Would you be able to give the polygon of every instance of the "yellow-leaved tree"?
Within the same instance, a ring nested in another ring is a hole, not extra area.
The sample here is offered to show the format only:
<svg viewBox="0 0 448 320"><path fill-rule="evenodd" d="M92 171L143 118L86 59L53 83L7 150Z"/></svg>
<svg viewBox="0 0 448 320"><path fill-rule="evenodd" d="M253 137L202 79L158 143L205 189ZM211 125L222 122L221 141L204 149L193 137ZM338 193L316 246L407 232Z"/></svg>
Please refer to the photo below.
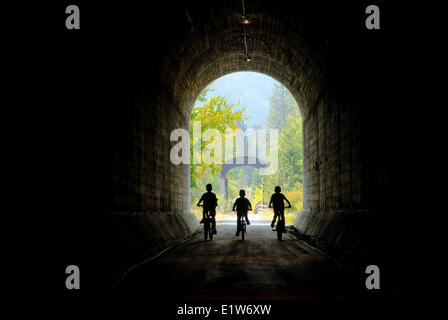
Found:
<svg viewBox="0 0 448 320"><path fill-rule="evenodd" d="M194 106L191 114L190 123L190 159L193 159L193 147L194 143L193 139L196 139L193 134L193 122L200 121L202 134L209 129L215 129L219 132L224 135L227 129L238 130L237 121L241 122L248 119L244 114L246 108L239 108L240 102L236 104L228 104L226 97L216 96L206 97L210 90L206 88L201 93L197 100L198 104ZM199 191L200 186L199 182L207 176L213 176L216 172L220 172L221 168L221 164L207 164L203 163L197 164L192 163L190 166L191 188ZM201 138L199 151L202 153L204 149L213 141Z"/></svg>

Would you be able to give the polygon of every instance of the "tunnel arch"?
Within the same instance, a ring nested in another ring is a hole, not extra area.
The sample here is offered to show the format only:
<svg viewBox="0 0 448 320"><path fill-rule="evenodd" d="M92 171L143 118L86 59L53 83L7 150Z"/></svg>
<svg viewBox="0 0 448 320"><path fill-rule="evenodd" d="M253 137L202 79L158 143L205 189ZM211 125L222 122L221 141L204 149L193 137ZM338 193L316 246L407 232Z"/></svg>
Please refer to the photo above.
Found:
<svg viewBox="0 0 448 320"><path fill-rule="evenodd" d="M173 87L175 97L185 114L189 114L199 93L211 82L230 73L245 71L256 72L272 77L285 86L292 94L302 109L302 113L306 114L307 107L317 98L319 88L324 84L321 75L319 59L324 59L327 41L320 49L324 51L318 56L310 59L311 52L307 54L306 48L299 49L300 45L307 48L306 41L295 32L296 37L292 40L284 36L288 29L294 28L294 26L286 26L279 20L272 19L266 13L253 14L260 20L266 20L271 22L262 27L254 22L250 24L252 34L260 35L264 34L268 37L263 40L267 47L275 47L275 43L288 44L288 50L281 46L276 48L275 53L270 49L255 46L257 39L248 38L248 47L253 43L251 53L252 61L248 63L243 60L245 55L242 49L242 39L240 34L243 30L238 30L242 26L237 22L225 32L220 33L219 37L209 40L210 46L199 52L195 52L192 56L184 59L192 60L175 81ZM224 43L229 47L218 50L211 43ZM279 30L271 32L266 35L262 30L273 28L275 24ZM307 87L313 86L315 95L307 93ZM216 30L221 27L219 23L215 26ZM283 56L283 52L288 52L288 57ZM203 35L206 39L209 35ZM202 42L198 38L196 42Z"/></svg>
<svg viewBox="0 0 448 320"><path fill-rule="evenodd" d="M189 211L189 168L185 165L173 165L170 161L170 132L179 128L188 129L191 109L200 91L216 78L237 71L251 71L266 74L283 84L292 94L301 108L303 124L304 208L295 225L300 232L324 248L342 252L369 251L382 241L368 221L389 221L398 205L394 202L392 194L400 193L399 155L393 144L399 135L394 131L393 120L400 117L383 104L390 91L385 75L390 73L383 65L385 54L379 37L365 31L360 17L364 12L361 4L325 3L325 11L321 2L247 1L247 14L253 21L248 27L248 50L253 60L246 64L242 36L242 26L238 21L241 11L241 0L198 1L194 2L166 3L156 12L148 12L137 5L130 8L100 8L114 11L108 16L120 16L122 23L111 27L114 32L104 33L103 25L92 26L86 52L88 62L75 71L92 75L77 87L90 99L77 98L70 106L76 111L71 117L74 132L79 133L71 144L76 154L71 176L73 213L77 222L71 233L74 251L89 250L91 243L107 246L104 260L114 267L106 277L110 279L134 263L188 237L199 225ZM81 246L79 232L99 225L101 232L92 229ZM72 97L72 87L64 92Z"/></svg>
<svg viewBox="0 0 448 320"><path fill-rule="evenodd" d="M243 49L242 26L239 21L241 1L231 1L229 6L224 7L220 6L208 5L210 11L220 11L209 16L221 17L212 21L209 26L196 29L187 27L195 24L195 20L203 21L205 17L186 12L187 21L185 29L192 31L185 39L186 43L181 44L183 57L172 64L180 69L177 77L171 81L173 90L173 99L185 116L184 128L188 128L191 111L197 98L202 90L213 81L231 73L244 71L260 73L273 78L287 88L298 104L304 123L310 110L322 97L322 91L326 83L324 73L325 60L328 52L328 36L315 29L311 40L309 32L298 18L295 12L279 12L273 5L247 8L248 16L250 11L251 22L246 31L252 35L248 39L248 46L252 61L248 63L244 61L245 54ZM206 43L198 50L195 46L187 45L193 41L197 43ZM308 197L306 178L304 176L304 198ZM173 57L177 55L173 51L168 57ZM321 16L316 23L326 18ZM167 57L166 63L173 63ZM214 34L213 30L221 30Z"/></svg>
<svg viewBox="0 0 448 320"><path fill-rule="evenodd" d="M241 9L241 1L218 2L203 3L202 10L189 10L177 13L176 18L182 23L174 30L169 30L171 43L166 48L162 63L164 69L171 72L160 72L165 89L171 93L171 103L176 111L171 116L178 120L164 125L164 132L180 127L188 129L190 113L198 95L210 82L230 73L244 71L258 72L276 79L289 90L299 105L302 114L304 149L304 200L302 218L296 225L303 232L320 224L318 220L324 218L319 213L340 209L342 201L342 191L338 189L341 181L335 181L335 186L322 188L319 181L330 181L333 173L329 171L324 177L320 176L324 162L319 156L319 136L326 136L329 140L339 127L329 123L319 127L318 122L326 122L332 120L325 114L343 102L329 103L336 99L332 91L339 85L337 77L333 76L333 88L329 88L329 71L332 65L329 59L329 54L332 49L332 32L321 27L332 23L334 18L324 14L317 8L303 4L292 10L264 1L252 6L248 4L247 13L253 22L247 27L248 37L248 50L253 60L248 63L244 61L245 53L243 48L242 27L238 20ZM183 185L182 192L168 189L169 199L178 198L178 207L162 205L162 211L180 212L189 212L189 199L185 200L183 195L189 187L184 178L188 176L188 168L170 166L168 170L175 174L177 185ZM326 162L337 163L333 149L326 152ZM312 231L313 235L325 235L327 231L318 227ZM165 163L169 162L166 154L160 161ZM355 208L359 205L347 203L347 207ZM167 120L161 119L160 124L164 124ZM337 193L333 195L333 187ZM307 221L314 221L311 225Z"/></svg>

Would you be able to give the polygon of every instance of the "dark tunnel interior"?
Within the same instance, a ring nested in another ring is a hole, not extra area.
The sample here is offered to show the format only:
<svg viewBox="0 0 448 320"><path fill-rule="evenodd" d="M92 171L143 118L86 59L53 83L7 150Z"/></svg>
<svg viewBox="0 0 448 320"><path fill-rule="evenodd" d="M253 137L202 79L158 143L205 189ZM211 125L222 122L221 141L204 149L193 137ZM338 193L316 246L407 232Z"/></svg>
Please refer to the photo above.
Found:
<svg viewBox="0 0 448 320"><path fill-rule="evenodd" d="M46 58L59 66L49 71L51 99L45 111L57 117L51 139L55 153L50 167L59 174L52 178L49 190L55 200L48 216L50 258L58 267L76 262L83 270L83 284L86 291L106 288L132 266L191 236L200 225L189 209L189 169L187 165L175 165L170 162L170 132L177 128L188 128L191 109L201 90L212 81L226 74L239 71L254 71L273 77L287 87L300 105L303 118L304 190L304 208L294 225L308 243L355 266L378 264L384 269L385 280L401 288L400 272L407 257L403 237L405 220L415 210L408 198L413 178L409 174L414 164L408 162L409 142L406 119L412 111L401 101L407 90L400 83L409 64L397 38L403 28L387 17L397 10L383 3L383 29L370 32L364 26L366 2L276 1L246 1L246 9L252 20L247 41L252 61L245 63L240 24L241 1L202 1L190 1L120 6L83 3L82 30L67 36L62 29L52 38L54 50ZM64 251L57 247L64 242ZM64 61L56 59L65 55Z"/></svg>

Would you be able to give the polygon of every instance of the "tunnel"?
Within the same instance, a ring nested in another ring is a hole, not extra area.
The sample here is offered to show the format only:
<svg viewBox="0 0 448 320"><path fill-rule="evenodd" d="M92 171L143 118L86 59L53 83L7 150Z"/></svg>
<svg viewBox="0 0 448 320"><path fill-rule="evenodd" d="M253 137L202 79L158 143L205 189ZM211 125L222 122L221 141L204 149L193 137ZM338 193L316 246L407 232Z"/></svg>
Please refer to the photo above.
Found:
<svg viewBox="0 0 448 320"><path fill-rule="evenodd" d="M404 215L412 210L406 199L409 189L406 132L399 127L406 117L406 108L400 103L401 93L396 84L404 67L396 61L402 53L397 49L395 25L384 15L384 28L390 31L365 29L367 2L325 3L318 1L245 1L245 11L252 23L241 25L242 2L236 0L162 2L156 7L133 4L125 6L82 4L82 29L55 37L55 49L49 57L67 57L51 75L67 80L52 82L51 90L57 106L58 127L51 139L59 152L51 165L59 174L52 188L56 209L50 220L55 234L51 247L59 265L78 264L83 273L84 290L110 288L124 273L135 265L189 239L199 229L199 222L190 211L189 165L176 165L170 162L170 133L177 128L188 129L191 110L198 95L210 82L231 72L248 71L263 73L281 82L292 94L299 104L303 118L304 194L303 210L294 223L298 236L311 245L355 266L361 274L369 264L381 265L386 280L399 287L402 245L401 226ZM66 250L59 251L55 239L62 239ZM382 3L382 10L387 11L389 7ZM246 33L247 53L244 42Z"/></svg>

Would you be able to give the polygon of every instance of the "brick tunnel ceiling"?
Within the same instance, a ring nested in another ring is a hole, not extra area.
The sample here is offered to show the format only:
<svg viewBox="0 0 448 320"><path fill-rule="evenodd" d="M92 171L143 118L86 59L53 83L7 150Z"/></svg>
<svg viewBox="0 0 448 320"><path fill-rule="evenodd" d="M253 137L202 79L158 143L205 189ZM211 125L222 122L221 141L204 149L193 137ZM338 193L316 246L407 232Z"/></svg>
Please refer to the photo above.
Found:
<svg viewBox="0 0 448 320"><path fill-rule="evenodd" d="M244 30L241 22L241 1L214 2L204 3L201 10L185 10L170 18L176 21L175 26L168 26L163 39L151 41L151 47L154 43L166 45L165 56L161 64L164 70L170 70L170 72L162 72L166 86L172 90L175 103L182 106L184 115L188 115L200 91L212 81L228 73L240 71L251 71L263 73L276 79L288 88L295 97L305 115L307 106L313 102L319 92L319 87L324 81L324 67L327 58L328 36L317 25L322 22L328 27L327 17L308 8L292 10L290 5L265 1L247 2L246 13L252 22L246 26L248 55L252 58L249 63L245 62Z"/></svg>

